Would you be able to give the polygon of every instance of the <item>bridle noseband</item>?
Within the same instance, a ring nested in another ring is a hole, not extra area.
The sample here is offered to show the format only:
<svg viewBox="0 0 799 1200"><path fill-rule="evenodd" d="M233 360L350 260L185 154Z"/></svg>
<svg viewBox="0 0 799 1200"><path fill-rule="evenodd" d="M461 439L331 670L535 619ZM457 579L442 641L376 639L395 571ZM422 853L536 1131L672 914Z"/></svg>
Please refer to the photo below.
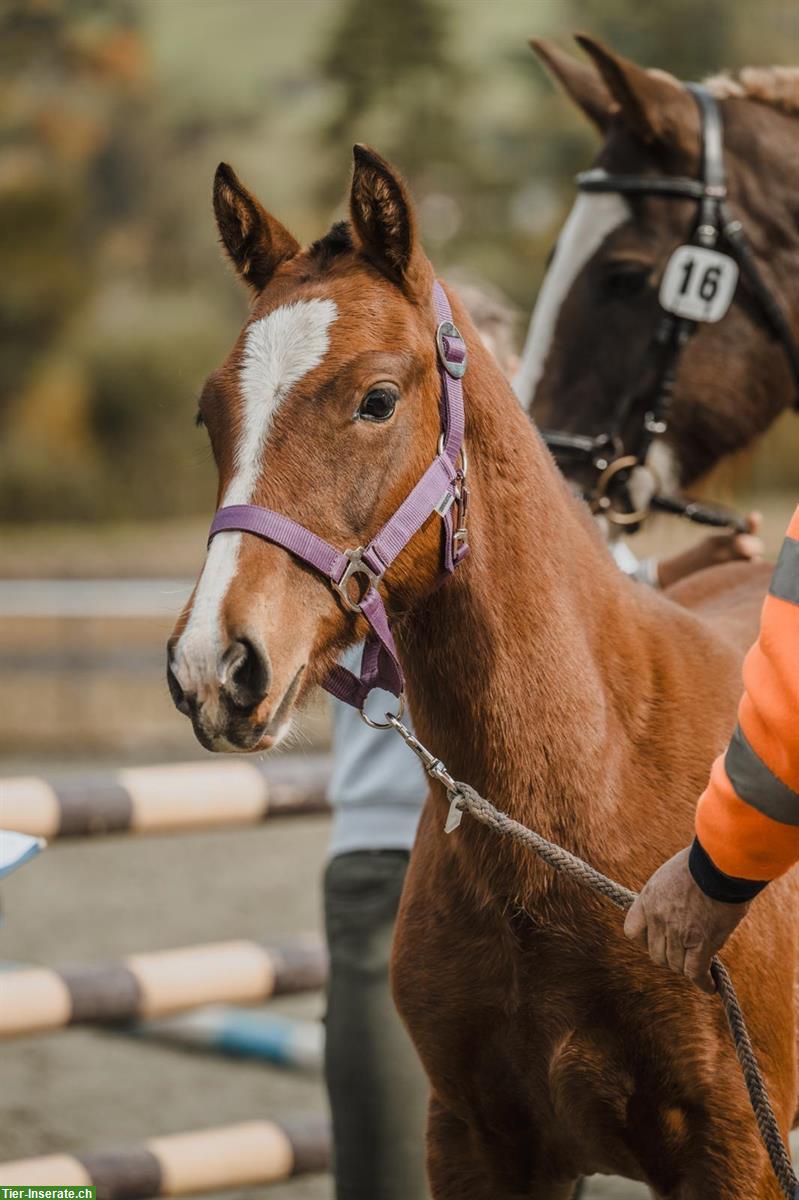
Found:
<svg viewBox="0 0 799 1200"><path fill-rule="evenodd" d="M612 174L598 167L582 173L575 180L580 191L689 200L697 204L697 216L689 241L672 254L659 292L663 313L650 344L656 363L655 382L647 399L635 387L622 396L610 431L594 436L547 430L541 434L561 467L580 463L592 467L596 477L584 496L594 512L604 514L611 523L630 529L637 528L648 513L646 508L636 510L628 489L633 469L644 465L653 440L667 431L680 357L701 323L718 320L726 312L733 297L739 274L743 276L767 324L783 346L799 390L799 352L782 308L763 279L741 222L729 212L723 152L723 131L720 107L710 92L699 84L686 84L699 107L702 143L700 178ZM742 519L697 502L655 494L649 502L649 507L679 514L703 524L745 529ZM637 422L630 444L625 443L622 431L634 416Z"/></svg>
<svg viewBox="0 0 799 1200"><path fill-rule="evenodd" d="M436 333L437 362L440 379L440 411L441 429L436 456L404 501L367 545L340 551L286 515L252 504L224 506L215 513L208 540L225 531L247 532L279 545L326 577L347 611L363 615L369 627L359 677L338 664L328 674L322 685L335 697L359 709L364 720L375 727L387 728L389 723L373 721L363 709L372 689L388 690L400 700L399 716L404 704L404 679L379 585L386 572L411 539L435 512L442 518L442 560L444 577L452 572L469 551L465 521L468 498L466 483L467 462L463 443L465 419L461 380L467 367L466 344L453 322L449 301L439 281L434 282L433 303L438 322ZM350 588L352 584L360 586L357 597Z"/></svg>

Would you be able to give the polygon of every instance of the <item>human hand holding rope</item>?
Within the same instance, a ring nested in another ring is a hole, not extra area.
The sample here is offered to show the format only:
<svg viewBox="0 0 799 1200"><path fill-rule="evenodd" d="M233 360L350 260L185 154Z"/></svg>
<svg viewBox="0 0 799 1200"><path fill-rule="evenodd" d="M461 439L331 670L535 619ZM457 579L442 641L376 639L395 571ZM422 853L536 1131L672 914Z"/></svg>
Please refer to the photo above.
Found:
<svg viewBox="0 0 799 1200"><path fill-rule="evenodd" d="M714 993L717 989L711 973L712 959L723 947L749 909L751 903L732 903L715 900L705 894L695 882L689 868L690 847L675 855L658 869L635 899L627 914L624 930L627 937L647 951L653 962L684 975L705 992Z"/></svg>

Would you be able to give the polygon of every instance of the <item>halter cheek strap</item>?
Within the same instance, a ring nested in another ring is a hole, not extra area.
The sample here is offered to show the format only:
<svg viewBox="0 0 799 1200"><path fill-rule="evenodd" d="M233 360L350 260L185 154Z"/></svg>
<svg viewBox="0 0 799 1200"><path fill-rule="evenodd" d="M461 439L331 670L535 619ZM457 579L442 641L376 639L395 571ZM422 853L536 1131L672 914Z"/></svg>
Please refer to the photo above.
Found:
<svg viewBox="0 0 799 1200"><path fill-rule="evenodd" d="M322 684L333 696L361 710L373 688L386 690L401 698L404 690L404 679L379 584L389 567L434 512L441 516L443 525L443 574L451 573L468 552L465 524L467 493L465 482L466 462L463 444L465 418L461 380L467 365L466 343L453 323L449 301L439 281L434 282L433 302L438 322L436 332L440 386L441 432L437 455L398 509L366 546L340 551L289 517L266 508L248 504L222 507L215 513L208 540L225 531L247 532L279 545L326 577L347 610L363 615L369 627L359 677L339 665L334 666ZM360 599L354 601L349 589L353 578L365 588Z"/></svg>

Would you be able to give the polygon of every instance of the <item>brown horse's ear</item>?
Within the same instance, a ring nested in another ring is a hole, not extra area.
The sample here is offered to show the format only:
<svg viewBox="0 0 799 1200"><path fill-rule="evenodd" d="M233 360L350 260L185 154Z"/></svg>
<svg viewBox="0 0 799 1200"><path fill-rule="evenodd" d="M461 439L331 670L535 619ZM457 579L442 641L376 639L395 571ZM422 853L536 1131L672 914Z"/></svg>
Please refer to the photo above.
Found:
<svg viewBox="0 0 799 1200"><path fill-rule="evenodd" d="M254 291L261 291L268 282L278 265L298 252L300 245L287 230L263 208L256 198L245 188L229 165L221 163L217 169L214 181L213 206L222 243L238 274Z"/></svg>
<svg viewBox="0 0 799 1200"><path fill-rule="evenodd" d="M353 149L354 165L350 199L350 214L354 232L361 251L381 272L408 292L415 292L420 282L421 267L424 257L418 243L413 206L400 175L377 153L364 145L356 144Z"/></svg>
<svg viewBox="0 0 799 1200"><path fill-rule="evenodd" d="M533 37L529 45L549 72L583 112L602 133L606 132L612 117L619 108L595 66L576 60L551 42Z"/></svg>
<svg viewBox="0 0 799 1200"><path fill-rule="evenodd" d="M690 95L677 79L662 71L646 69L613 52L596 40L584 35L576 35L576 40L594 62L617 105L617 110L623 122L631 133L646 144L656 143L691 150L696 147L699 129L699 121L696 106Z"/></svg>

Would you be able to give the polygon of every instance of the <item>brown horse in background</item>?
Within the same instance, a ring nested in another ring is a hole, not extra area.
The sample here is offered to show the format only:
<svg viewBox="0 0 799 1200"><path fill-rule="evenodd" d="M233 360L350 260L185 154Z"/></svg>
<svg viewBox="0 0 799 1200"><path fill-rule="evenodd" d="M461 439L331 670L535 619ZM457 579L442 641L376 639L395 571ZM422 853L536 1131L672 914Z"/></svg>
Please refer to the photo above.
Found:
<svg viewBox="0 0 799 1200"><path fill-rule="evenodd" d="M753 639L767 572L745 564L713 569L683 592L690 609L629 581L616 569L595 526L568 488L453 294L454 317L468 343L470 362L464 381L470 473L470 556L439 589L441 519L434 513L380 582L408 679L414 721L422 740L464 779L512 814L632 888L690 839L694 802L733 725L743 648ZM676 1200L777 1200L719 1002L655 967L624 939L618 912L467 818L452 836L443 832L448 803L436 784L426 804L400 913L394 964L395 994L430 1078L429 1170L435 1200L567 1200L579 1175L606 1172L646 1181L656 1196ZM431 266L418 242L413 211L401 179L376 153L357 147L349 224L304 250L224 166L216 176L215 205L222 242L254 294L249 318L227 360L207 381L200 405L219 470L219 502L270 506L342 549L367 543L395 510L435 455L439 424ZM363 620L345 609L324 579L276 545L239 533L215 538L198 585L170 640L168 676L175 701L209 749L267 750L286 734L294 707L318 684L344 647L364 637ZM790 878L771 885L733 938L728 957L783 1131L795 1113L796 886Z"/></svg>
<svg viewBox="0 0 799 1200"><path fill-rule="evenodd" d="M541 427L593 436L608 430L623 395L637 385L645 393L655 366L653 338L663 314L658 302L658 287L669 255L690 236L697 205L688 200L581 193L563 230L537 302L515 388ZM776 338L745 279L740 280L734 306L718 324L702 326L681 354L667 433L655 439L648 459L666 490L695 483L727 455L750 446L783 411L797 404L797 387L782 343ZM785 313L799 344L799 68L745 68L737 78L723 75L705 82L721 109L730 208L749 238L764 282ZM546 41L531 43L544 64L602 136L603 144L594 164L617 176L700 176L700 119L694 98L679 81L662 71L646 70L590 38L576 38L590 58L580 62ZM580 483L586 482L579 466L566 469Z"/></svg>

